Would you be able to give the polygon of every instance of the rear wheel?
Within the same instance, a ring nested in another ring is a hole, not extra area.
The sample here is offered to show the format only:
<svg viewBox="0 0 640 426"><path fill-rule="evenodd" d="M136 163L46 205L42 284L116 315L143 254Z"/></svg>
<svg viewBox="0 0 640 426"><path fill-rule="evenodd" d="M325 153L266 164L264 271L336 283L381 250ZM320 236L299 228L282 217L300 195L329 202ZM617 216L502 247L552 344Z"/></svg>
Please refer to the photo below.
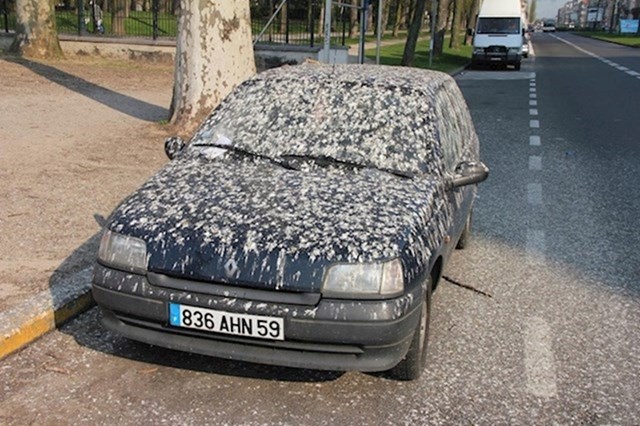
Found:
<svg viewBox="0 0 640 426"><path fill-rule="evenodd" d="M521 63L519 62L514 65L516 66L514 66L516 71L519 71L521 68Z"/></svg>
<svg viewBox="0 0 640 426"><path fill-rule="evenodd" d="M396 379L405 381L418 379L421 375L425 367L428 344L430 315L431 311L431 303L433 279L430 275L426 284L425 299L421 306L420 318L415 330L409 350L403 359L394 367L389 372L392 377Z"/></svg>

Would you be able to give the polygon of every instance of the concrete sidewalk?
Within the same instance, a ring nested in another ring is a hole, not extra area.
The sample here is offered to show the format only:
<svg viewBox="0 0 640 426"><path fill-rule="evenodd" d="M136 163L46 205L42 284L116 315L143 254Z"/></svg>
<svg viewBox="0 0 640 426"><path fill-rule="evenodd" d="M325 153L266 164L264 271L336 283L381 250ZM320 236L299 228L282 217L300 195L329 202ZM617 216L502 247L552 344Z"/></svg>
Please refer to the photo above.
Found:
<svg viewBox="0 0 640 426"><path fill-rule="evenodd" d="M89 58L39 62L0 54L0 89L2 96L0 107L0 176L4 180L0 190L0 352L0 359L19 349L91 305L90 282L102 224L115 206L166 162L162 143L167 132L157 122L167 118L173 78L173 65L145 64Z"/></svg>

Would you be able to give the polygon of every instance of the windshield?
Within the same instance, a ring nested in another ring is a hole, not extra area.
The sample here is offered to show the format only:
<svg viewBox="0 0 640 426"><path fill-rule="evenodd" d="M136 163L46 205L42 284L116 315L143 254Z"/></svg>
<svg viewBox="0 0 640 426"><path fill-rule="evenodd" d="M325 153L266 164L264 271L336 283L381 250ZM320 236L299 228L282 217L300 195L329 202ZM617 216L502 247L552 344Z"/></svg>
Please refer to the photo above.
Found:
<svg viewBox="0 0 640 426"><path fill-rule="evenodd" d="M478 18L477 34L520 34L520 18Z"/></svg>
<svg viewBox="0 0 640 426"><path fill-rule="evenodd" d="M369 167L414 174L427 172L429 168L426 160L429 156L435 131L435 119L426 95L403 87L380 87L364 82L352 82L286 78L254 79L244 83L216 109L195 135L191 145L232 145L260 155L275 159L289 156L327 158Z"/></svg>

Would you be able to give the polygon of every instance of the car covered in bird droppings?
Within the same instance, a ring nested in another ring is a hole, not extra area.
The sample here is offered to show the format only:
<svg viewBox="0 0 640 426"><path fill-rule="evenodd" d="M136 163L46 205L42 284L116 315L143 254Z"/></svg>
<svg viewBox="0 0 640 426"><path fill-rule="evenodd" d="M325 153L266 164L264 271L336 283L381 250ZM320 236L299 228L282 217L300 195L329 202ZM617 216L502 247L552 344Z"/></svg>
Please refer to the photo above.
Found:
<svg viewBox="0 0 640 426"><path fill-rule="evenodd" d="M211 114L187 143L177 138L169 138L164 146L171 161L114 211L106 224L93 277L93 295L101 309L104 326L127 337L155 345L223 358L294 367L331 370L389 371L399 379L417 379L425 365L431 298L453 249L467 244L477 184L487 178L488 169L480 162L478 140L465 101L453 78L443 73L408 68L305 64L266 71L240 84Z"/></svg>

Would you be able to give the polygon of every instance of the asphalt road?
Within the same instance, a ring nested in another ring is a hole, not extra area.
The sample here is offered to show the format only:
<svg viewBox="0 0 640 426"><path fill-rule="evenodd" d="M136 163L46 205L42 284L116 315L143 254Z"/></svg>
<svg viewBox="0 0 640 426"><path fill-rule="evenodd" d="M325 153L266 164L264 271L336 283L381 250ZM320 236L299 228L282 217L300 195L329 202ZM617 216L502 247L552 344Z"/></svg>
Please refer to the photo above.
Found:
<svg viewBox="0 0 640 426"><path fill-rule="evenodd" d="M534 35L535 60L528 60L521 71L467 71L458 77L481 140L482 158L492 168L489 180L482 185L475 209L475 236L470 248L457 253L445 273L451 279L483 291L487 296L444 281L434 298L429 368L421 380L409 383L396 382L379 375L306 371L224 361L151 347L114 336L99 326L95 309L0 364L0 423L135 423L226 424L640 424L640 356L637 349L640 338L640 241L638 231L640 206L639 79L621 68L640 73L640 52L559 33ZM585 52L617 63L617 68Z"/></svg>

